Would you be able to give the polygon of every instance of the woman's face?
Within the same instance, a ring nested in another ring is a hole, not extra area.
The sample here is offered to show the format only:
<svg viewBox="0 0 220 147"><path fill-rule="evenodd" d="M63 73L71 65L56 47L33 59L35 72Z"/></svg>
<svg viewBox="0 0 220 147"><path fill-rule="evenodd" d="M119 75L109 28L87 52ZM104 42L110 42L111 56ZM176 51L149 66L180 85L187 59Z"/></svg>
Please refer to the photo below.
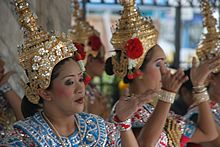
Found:
<svg viewBox="0 0 220 147"><path fill-rule="evenodd" d="M149 89L154 89L159 90L161 87L162 86L161 81L160 64L165 62L165 54L162 49L159 45L155 45L157 46L154 46L147 56L148 61L144 68L143 73L144 71L143 80L143 84L146 88L146 90Z"/></svg>
<svg viewBox="0 0 220 147"><path fill-rule="evenodd" d="M52 82L52 87L49 91L48 89L51 99L50 103L53 103L53 106L60 110L61 112L65 112L65 114L69 114L72 115L73 113L82 112L84 108L84 104L85 100L84 95L85 97L85 86L83 80L83 73L80 68L78 64L78 63L73 60L68 60L62 65L61 66L59 70L58 69L59 75Z"/></svg>

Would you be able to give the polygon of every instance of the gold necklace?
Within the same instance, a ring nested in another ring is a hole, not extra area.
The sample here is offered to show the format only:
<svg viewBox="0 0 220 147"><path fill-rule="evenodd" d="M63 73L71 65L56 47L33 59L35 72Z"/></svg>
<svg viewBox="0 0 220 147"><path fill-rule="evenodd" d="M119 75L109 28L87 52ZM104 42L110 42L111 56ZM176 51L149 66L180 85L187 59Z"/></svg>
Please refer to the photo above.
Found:
<svg viewBox="0 0 220 147"><path fill-rule="evenodd" d="M55 127L45 114L46 113L42 112L42 115L48 124L52 129L58 137L60 142L62 145L62 147L66 147L64 142L63 141L61 136ZM80 128L78 123L74 115L74 120L78 129L80 135ZM80 138L80 142L82 140L81 136Z"/></svg>

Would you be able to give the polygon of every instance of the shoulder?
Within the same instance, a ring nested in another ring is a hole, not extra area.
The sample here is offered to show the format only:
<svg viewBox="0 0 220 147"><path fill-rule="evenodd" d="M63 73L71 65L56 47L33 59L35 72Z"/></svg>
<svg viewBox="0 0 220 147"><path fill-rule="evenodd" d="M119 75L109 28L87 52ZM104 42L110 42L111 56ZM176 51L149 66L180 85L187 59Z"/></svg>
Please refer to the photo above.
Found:
<svg viewBox="0 0 220 147"><path fill-rule="evenodd" d="M5 137L0 141L0 146L20 146L18 147L27 146L35 146L35 145L34 141L30 138L30 136L20 129L16 128L7 133Z"/></svg>

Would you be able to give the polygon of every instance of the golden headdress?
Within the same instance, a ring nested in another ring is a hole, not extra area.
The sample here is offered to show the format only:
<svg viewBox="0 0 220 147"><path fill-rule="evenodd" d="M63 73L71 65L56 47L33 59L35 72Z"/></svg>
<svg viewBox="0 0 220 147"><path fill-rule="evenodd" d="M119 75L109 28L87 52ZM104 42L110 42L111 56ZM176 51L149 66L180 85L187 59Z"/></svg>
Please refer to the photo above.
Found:
<svg viewBox="0 0 220 147"><path fill-rule="evenodd" d="M143 63L144 59L146 55L149 50L150 49L157 44L158 36L158 32L153 24L152 20L150 18L146 18L141 16L139 11L137 10L135 0L131 0L127 1L125 0L121 0L121 4L123 5L123 9L121 17L116 25L116 29L112 37L111 42L115 49L116 50L121 50L120 55L117 55L112 58L113 70L116 75L120 77L124 77L127 73L127 71L131 72L130 77L128 76L129 79L135 78L132 74L137 70L138 70Z"/></svg>
<svg viewBox="0 0 220 147"><path fill-rule="evenodd" d="M203 20L203 26L207 31L207 33L203 34L203 37L199 44L199 45L196 52L200 62L202 62L206 61L206 60L220 55L220 33L218 29L217 28L217 21L213 16L212 12L212 8L208 0L205 0L201 1L201 10L204 17ZM220 71L220 67L219 67L214 70L214 73L216 73Z"/></svg>
<svg viewBox="0 0 220 147"><path fill-rule="evenodd" d="M83 10L80 9L80 6L78 0L72 0L72 3L74 7L73 13L74 23L75 23L69 31L68 34L68 39L73 41L73 42L77 48L78 49L81 51L81 55L83 58L84 62L86 64L88 55L93 55L91 56L95 57L99 54L100 57L104 57L105 52L104 47L100 39L100 35L98 31L85 20L84 21L83 14Z"/></svg>
<svg viewBox="0 0 220 147"><path fill-rule="evenodd" d="M42 30L37 23L37 16L30 11L29 4L24 0L14 0L15 8L16 12L18 16L18 21L21 27L24 32L24 38L25 40L23 45L19 47L19 51L18 52L19 56L19 60L25 71L29 79L29 83L26 88L26 95L29 101L35 104L39 102L40 98L38 94L37 95L37 90L41 88L44 89L48 88L51 78L51 74L54 67L57 63L66 58L71 57L77 55L77 50L75 46L66 42L61 41L61 38L54 35L50 35ZM81 69L84 71L82 63L80 65Z"/></svg>

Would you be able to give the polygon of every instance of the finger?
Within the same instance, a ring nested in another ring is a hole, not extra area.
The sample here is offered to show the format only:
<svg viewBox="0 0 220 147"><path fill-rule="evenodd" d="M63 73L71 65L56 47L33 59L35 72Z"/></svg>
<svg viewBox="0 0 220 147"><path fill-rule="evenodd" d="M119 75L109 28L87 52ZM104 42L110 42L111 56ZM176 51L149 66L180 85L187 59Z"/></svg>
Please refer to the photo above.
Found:
<svg viewBox="0 0 220 147"><path fill-rule="evenodd" d="M189 78L188 76L184 76L178 81L182 84L190 79Z"/></svg>
<svg viewBox="0 0 220 147"><path fill-rule="evenodd" d="M168 70L167 67L165 67L164 63L160 62L160 71L162 75L166 74Z"/></svg>
<svg viewBox="0 0 220 147"><path fill-rule="evenodd" d="M218 67L219 65L220 67L220 60L219 59L217 60L212 61L214 62L209 63L209 66L208 66L210 70L212 70Z"/></svg>
<svg viewBox="0 0 220 147"><path fill-rule="evenodd" d="M192 63L192 68L196 68L198 65L198 61L195 56L194 58L193 56Z"/></svg>
<svg viewBox="0 0 220 147"><path fill-rule="evenodd" d="M184 73L182 69L178 69L177 71L173 76L174 79L179 80L184 76Z"/></svg>

